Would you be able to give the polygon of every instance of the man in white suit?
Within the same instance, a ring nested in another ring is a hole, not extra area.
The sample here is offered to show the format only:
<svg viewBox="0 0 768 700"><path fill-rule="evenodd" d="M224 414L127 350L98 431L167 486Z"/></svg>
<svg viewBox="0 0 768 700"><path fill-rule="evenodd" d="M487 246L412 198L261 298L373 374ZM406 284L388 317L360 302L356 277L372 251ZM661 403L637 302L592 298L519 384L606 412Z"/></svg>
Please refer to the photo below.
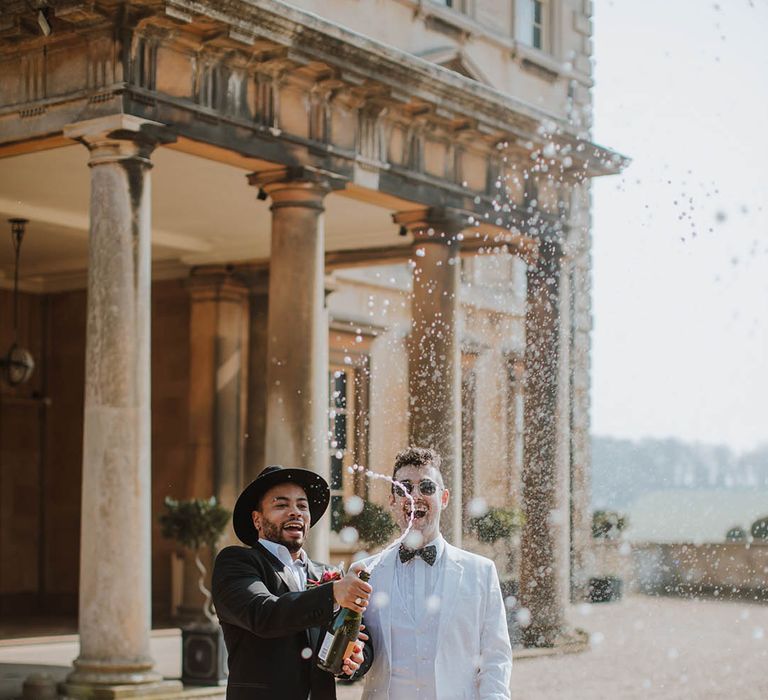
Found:
<svg viewBox="0 0 768 700"><path fill-rule="evenodd" d="M504 700L510 698L512 656L503 601L496 569L491 560L449 545L439 532L440 516L450 497L440 473L441 458L434 450L412 447L397 454L393 475L413 496L413 526L406 542L364 562L372 572L370 582L374 592L365 616L365 623L376 653L373 663L366 675L362 700ZM393 486L390 504L399 527L404 532L411 514L410 501L399 488Z"/></svg>

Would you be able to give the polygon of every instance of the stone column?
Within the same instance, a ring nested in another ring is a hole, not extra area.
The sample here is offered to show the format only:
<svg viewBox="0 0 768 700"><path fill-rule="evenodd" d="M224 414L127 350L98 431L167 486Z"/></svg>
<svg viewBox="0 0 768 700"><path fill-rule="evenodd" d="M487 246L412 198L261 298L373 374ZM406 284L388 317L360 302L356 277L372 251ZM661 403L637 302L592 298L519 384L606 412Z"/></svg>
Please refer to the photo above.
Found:
<svg viewBox="0 0 768 700"><path fill-rule="evenodd" d="M590 397L590 364L592 319L591 314L591 257L589 180L572 189L569 222L569 239L573 239L573 252L569 268L572 309L570 324L570 394L571 482L571 542L572 554L571 579L573 600L586 600L590 575L594 575L590 470L591 462Z"/></svg>
<svg viewBox="0 0 768 700"><path fill-rule="evenodd" d="M190 390L190 424L191 470L199 482L212 477L212 483L194 495L205 497L213 494L225 507L232 509L243 485L243 472L245 428L244 412L248 348L248 290L227 269L200 269L194 271L189 281L191 301L190 318L190 376L194 378Z"/></svg>
<svg viewBox="0 0 768 700"><path fill-rule="evenodd" d="M149 157L159 138L160 125L123 114L69 125L64 134L85 144L90 151L91 185L88 282L79 610L80 653L63 688L64 696L86 698L98 693L106 697L125 695L172 691L181 684L163 684L150 655L150 557L151 551L150 474L150 201Z"/></svg>
<svg viewBox="0 0 768 700"><path fill-rule="evenodd" d="M189 425L189 463L186 497L214 497L231 511L243 485L243 462L245 435L244 410L246 380L248 289L225 266L206 266L194 270L188 282L190 298L190 356ZM204 599L198 585L199 574L192 554L188 552L185 556L183 598L178 615L183 620L200 620ZM228 528L220 547L237 541L232 530ZM210 575L212 570L210 554L202 554L202 558Z"/></svg>
<svg viewBox="0 0 768 700"><path fill-rule="evenodd" d="M557 240L545 240L540 244L538 261L528 269L526 319L523 483L523 504L526 520L522 535L520 596L522 605L530 611L532 624L524 630L524 641L529 646L554 646L565 630L564 609L569 597L569 537L568 464L561 453L563 442L561 433L567 422L562 422L561 359L560 315L561 249Z"/></svg>
<svg viewBox="0 0 768 700"><path fill-rule="evenodd" d="M268 293L269 275L267 270L252 277L249 286L250 295L249 304L249 339L247 409L246 414L246 445L244 471L244 482L248 483L254 479L266 465L265 460L267 373L267 349L269 297Z"/></svg>
<svg viewBox="0 0 768 700"><path fill-rule="evenodd" d="M409 374L409 434L412 445L435 448L443 458L442 472L445 484L451 494L449 505L441 519L441 530L448 540L460 547L462 534L461 375L460 340L458 328L459 316L460 264L459 252L460 234L467 221L457 212L436 208L398 213L393 220L409 230L414 237L413 262L413 287L411 299L411 330L408 340Z"/></svg>
<svg viewBox="0 0 768 700"><path fill-rule="evenodd" d="M315 471L327 479L329 475L328 448L328 320L324 302L324 198L337 184L330 177L307 168L289 168L249 175L249 182L271 199L272 223L267 334L265 463L304 467ZM310 556L327 560L329 548L329 521L312 530L308 545Z"/></svg>

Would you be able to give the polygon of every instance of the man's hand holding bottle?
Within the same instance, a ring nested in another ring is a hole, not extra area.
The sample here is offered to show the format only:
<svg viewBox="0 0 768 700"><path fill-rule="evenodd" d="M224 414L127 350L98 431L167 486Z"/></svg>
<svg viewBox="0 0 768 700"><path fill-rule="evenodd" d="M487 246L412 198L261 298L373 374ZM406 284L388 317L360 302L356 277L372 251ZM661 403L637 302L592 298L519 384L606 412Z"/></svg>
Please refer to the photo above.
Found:
<svg viewBox="0 0 768 700"><path fill-rule="evenodd" d="M333 583L334 601L341 607L352 612L341 611L341 617L337 618L333 628L343 619L345 614L350 616L347 623L327 634L326 638L333 648L327 647L320 653L322 667L334 673L342 673L351 677L363 662L363 643L370 638L363 632L364 626L360 624L360 617L367 607L372 589L367 581L369 573L359 567L351 567L345 577ZM333 643L334 636L339 638ZM331 658L323 655L330 654ZM341 651L346 647L347 651Z"/></svg>
<svg viewBox="0 0 768 700"><path fill-rule="evenodd" d="M342 607L353 611L357 613L363 613L368 604L372 590L371 585L359 577L359 570L352 566L345 576L341 579L333 582L333 593L335 603Z"/></svg>

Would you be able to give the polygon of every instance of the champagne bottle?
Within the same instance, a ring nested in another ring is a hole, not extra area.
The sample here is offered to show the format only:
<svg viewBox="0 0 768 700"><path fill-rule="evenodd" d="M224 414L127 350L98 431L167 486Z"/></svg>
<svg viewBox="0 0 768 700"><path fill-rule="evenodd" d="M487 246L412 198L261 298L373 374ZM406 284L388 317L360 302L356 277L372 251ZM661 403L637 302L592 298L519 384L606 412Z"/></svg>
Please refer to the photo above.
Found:
<svg viewBox="0 0 768 700"><path fill-rule="evenodd" d="M343 667L343 662L351 656L356 645L362 619L362 614L346 608L341 608L329 626L322 640L317 654L318 660L318 667L334 675L341 674ZM369 571L361 570L358 575L362 580L367 582L370 576Z"/></svg>

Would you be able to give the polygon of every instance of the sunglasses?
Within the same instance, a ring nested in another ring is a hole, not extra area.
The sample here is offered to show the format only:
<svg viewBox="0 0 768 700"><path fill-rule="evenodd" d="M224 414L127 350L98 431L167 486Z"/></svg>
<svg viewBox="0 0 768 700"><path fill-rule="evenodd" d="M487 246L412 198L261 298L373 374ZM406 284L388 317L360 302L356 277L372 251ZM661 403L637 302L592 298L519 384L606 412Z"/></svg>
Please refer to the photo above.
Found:
<svg viewBox="0 0 768 700"><path fill-rule="evenodd" d="M418 488L421 495L428 496L434 495L438 489L438 485L434 481L425 478L416 484L414 484L409 480L404 480L392 485L392 494L396 496L403 496L403 489L409 494L413 494L414 488Z"/></svg>

